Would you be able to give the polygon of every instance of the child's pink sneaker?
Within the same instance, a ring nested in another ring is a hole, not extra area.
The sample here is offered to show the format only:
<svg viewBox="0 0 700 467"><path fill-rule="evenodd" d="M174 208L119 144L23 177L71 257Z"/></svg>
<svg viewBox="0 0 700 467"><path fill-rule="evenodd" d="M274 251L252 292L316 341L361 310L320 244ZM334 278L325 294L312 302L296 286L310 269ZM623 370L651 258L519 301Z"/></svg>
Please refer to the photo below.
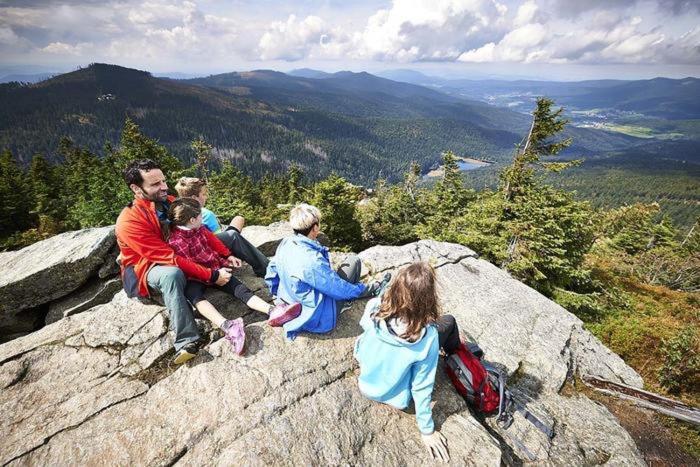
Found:
<svg viewBox="0 0 700 467"><path fill-rule="evenodd" d="M281 326L285 323L294 319L300 315L302 308L300 302L288 305L283 303L275 306L270 312L268 323L270 326L277 327Z"/></svg>
<svg viewBox="0 0 700 467"><path fill-rule="evenodd" d="M245 350L245 340L246 340L244 324L242 318L239 318L234 320L226 320L222 326L222 330L224 331L225 339L229 341L235 353L239 355L243 354Z"/></svg>

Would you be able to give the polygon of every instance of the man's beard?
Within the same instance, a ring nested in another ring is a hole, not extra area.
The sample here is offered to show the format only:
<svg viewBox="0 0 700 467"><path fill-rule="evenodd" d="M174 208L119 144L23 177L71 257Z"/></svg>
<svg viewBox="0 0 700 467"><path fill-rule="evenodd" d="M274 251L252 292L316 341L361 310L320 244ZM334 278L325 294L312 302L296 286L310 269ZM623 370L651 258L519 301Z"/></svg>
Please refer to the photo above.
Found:
<svg viewBox="0 0 700 467"><path fill-rule="evenodd" d="M154 202L159 202L161 203L167 201L167 192L161 197L159 193L161 192L156 192L155 194L151 195L147 195L145 191L142 191L143 195L143 199Z"/></svg>

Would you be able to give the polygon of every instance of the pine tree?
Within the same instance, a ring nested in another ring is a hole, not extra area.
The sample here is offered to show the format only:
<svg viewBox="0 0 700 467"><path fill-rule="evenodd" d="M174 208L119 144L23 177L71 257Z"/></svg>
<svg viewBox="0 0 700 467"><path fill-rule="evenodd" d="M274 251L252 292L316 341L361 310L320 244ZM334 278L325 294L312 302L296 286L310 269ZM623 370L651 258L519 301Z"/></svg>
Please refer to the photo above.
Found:
<svg viewBox="0 0 700 467"><path fill-rule="evenodd" d="M120 162L125 166L132 161L140 159L150 159L159 164L166 178L172 177L177 171L182 169L182 165L179 160L170 154L165 147L159 144L154 140L143 135L138 126L131 119L127 118L124 125L117 154Z"/></svg>
<svg viewBox="0 0 700 467"><path fill-rule="evenodd" d="M386 181L381 179L376 182L374 196L358 206L357 215L362 227L363 238L368 245L401 245L417 240L416 228L425 218L419 204L419 192L417 185L420 175L420 166L413 163L409 171L404 176L404 181L402 185L389 186Z"/></svg>
<svg viewBox="0 0 700 467"><path fill-rule="evenodd" d="M360 190L355 186L350 184L343 178L333 172L329 177L317 183L314 187L312 203L319 208L322 214L321 230L329 237L332 246L356 251L362 244L362 234L361 227L355 216L356 205L361 196Z"/></svg>
<svg viewBox="0 0 700 467"><path fill-rule="evenodd" d="M39 219L39 231L43 234L53 235L59 233L63 227L62 222L67 216L66 207L61 196L63 192L63 180L60 176L57 169L51 166L42 154L38 154L33 157L28 176L32 188L34 201L33 213L37 215Z"/></svg>
<svg viewBox="0 0 700 467"><path fill-rule="evenodd" d="M556 141L552 138L563 130L568 120L561 117L563 108L553 111L551 106L555 103L549 98L538 98L537 106L533 113L533 120L528 134L517 149L514 159L511 165L501 173L502 188L506 201L512 201L534 183L535 167L539 166L549 171L560 171L568 167L580 163L580 161L561 162L541 162L540 158L544 156L555 156L563 149L569 146L572 142L571 137Z"/></svg>
<svg viewBox="0 0 700 467"><path fill-rule="evenodd" d="M287 174L288 183L287 188L288 192L287 203L292 204L296 204L302 200L304 188L302 182L304 174L300 166L294 163L289 166Z"/></svg>
<svg viewBox="0 0 700 467"><path fill-rule="evenodd" d="M230 219L237 215L244 216L249 224L257 222L262 216L262 204L258 188L251 178L246 176L229 161L225 161L222 165L220 171L210 174L208 185L210 197L207 207L223 219Z"/></svg>
<svg viewBox="0 0 700 467"><path fill-rule="evenodd" d="M289 214L289 207L287 203L287 192L289 185L289 181L285 175L281 176L273 176L267 173L258 184L258 188L261 204L260 217L257 222L263 224L268 224L275 221L283 220Z"/></svg>
<svg viewBox="0 0 700 467"><path fill-rule="evenodd" d="M442 163L443 175L441 180L437 182L433 190L426 195L422 202L424 207L425 221L417 227L417 233L422 238L430 238L443 241L457 241L459 233L452 224L460 216L467 212L470 203L475 197L474 191L465 188L455 153L448 151L443 154Z"/></svg>
<svg viewBox="0 0 700 467"><path fill-rule="evenodd" d="M209 144L201 137L191 143L191 147L195 153L195 165L197 176L205 180L208 180L209 168L211 161L211 154L213 147Z"/></svg>
<svg viewBox="0 0 700 467"><path fill-rule="evenodd" d="M459 214L464 211L468 202L471 198L471 194L465 187L457 161L456 155L452 151L443 152L443 178L437 184L435 188L435 193L437 197L438 206L436 208L438 216L442 218L448 218Z"/></svg>
<svg viewBox="0 0 700 467"><path fill-rule="evenodd" d="M0 207L0 237L4 237L29 228L32 224L32 217L30 213L33 203L32 195L29 180L22 171L10 151L6 149L0 156Z"/></svg>

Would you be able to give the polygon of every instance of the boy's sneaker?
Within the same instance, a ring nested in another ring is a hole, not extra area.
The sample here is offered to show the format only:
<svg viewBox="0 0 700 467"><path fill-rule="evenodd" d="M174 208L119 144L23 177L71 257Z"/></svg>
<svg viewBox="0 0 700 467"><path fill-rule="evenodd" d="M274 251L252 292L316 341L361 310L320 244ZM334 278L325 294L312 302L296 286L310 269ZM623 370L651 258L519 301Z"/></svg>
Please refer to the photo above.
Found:
<svg viewBox="0 0 700 467"><path fill-rule="evenodd" d="M281 326L287 322L298 317L301 313L302 307L300 303L288 304L282 303L275 306L270 312L268 323L270 326L277 327Z"/></svg>
<svg viewBox="0 0 700 467"><path fill-rule="evenodd" d="M224 332L225 339L229 341L234 352L238 355L242 355L245 350L245 343L246 339L244 322L242 318L238 318L234 320L226 320L222 325L222 329Z"/></svg>
<svg viewBox="0 0 700 467"><path fill-rule="evenodd" d="M178 365L182 364L190 360L196 356L199 350L199 346L198 342L193 342L187 344L177 351L174 359L174 363Z"/></svg>

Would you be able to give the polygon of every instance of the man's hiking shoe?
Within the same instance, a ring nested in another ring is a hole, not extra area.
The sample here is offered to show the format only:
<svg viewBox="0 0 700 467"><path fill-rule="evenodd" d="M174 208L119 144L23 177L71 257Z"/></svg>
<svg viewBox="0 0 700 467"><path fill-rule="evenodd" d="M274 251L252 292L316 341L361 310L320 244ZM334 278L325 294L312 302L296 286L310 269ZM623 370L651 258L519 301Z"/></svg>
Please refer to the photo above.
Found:
<svg viewBox="0 0 700 467"><path fill-rule="evenodd" d="M196 356L199 350L199 345L195 342L187 344L178 351L177 351L174 359L174 363L178 365L182 364L190 360Z"/></svg>
<svg viewBox="0 0 700 467"><path fill-rule="evenodd" d="M228 340L231 345L234 352L238 355L242 355L245 351L245 342L246 340L244 323L242 318L238 318L234 320L227 320L223 323L222 328L226 340Z"/></svg>
<svg viewBox="0 0 700 467"><path fill-rule="evenodd" d="M277 305L271 310L268 321L269 326L278 327L289 321L296 318L300 315L302 308L301 303L296 303L289 305L283 303L278 305Z"/></svg>
<svg viewBox="0 0 700 467"><path fill-rule="evenodd" d="M392 275L390 272L386 272L388 273L385 273L379 285L379 289L376 295L377 296L381 296L384 292L391 281Z"/></svg>

